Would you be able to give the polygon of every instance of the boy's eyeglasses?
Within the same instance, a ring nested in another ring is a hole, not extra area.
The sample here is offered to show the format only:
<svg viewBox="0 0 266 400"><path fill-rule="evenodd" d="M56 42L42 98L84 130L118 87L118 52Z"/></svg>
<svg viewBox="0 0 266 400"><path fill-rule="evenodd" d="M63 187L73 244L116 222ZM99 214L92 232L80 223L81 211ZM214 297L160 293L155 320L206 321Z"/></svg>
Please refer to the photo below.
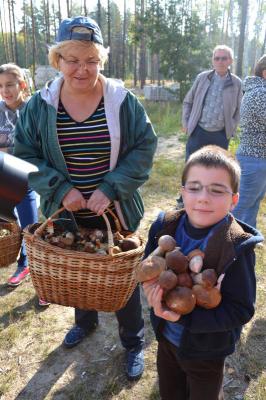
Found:
<svg viewBox="0 0 266 400"><path fill-rule="evenodd" d="M187 182L184 186L181 187L187 192L193 194L198 194L205 188L210 195L215 197L219 197L223 196L228 193L232 195L234 194L234 193L230 191L225 187L217 184L203 185L200 183L195 182L191 183Z"/></svg>
<svg viewBox="0 0 266 400"><path fill-rule="evenodd" d="M219 57L220 56L215 56L214 59L214 61L221 61L219 60L224 61L228 60L228 57L227 56L223 56Z"/></svg>
<svg viewBox="0 0 266 400"><path fill-rule="evenodd" d="M77 69L83 66L87 68L90 68L95 66L99 64L100 60L94 60L94 59L82 62L83 61L77 60L69 60L65 58L61 55L60 54L60 58L63 59L64 62L67 66L68 67L72 69Z"/></svg>

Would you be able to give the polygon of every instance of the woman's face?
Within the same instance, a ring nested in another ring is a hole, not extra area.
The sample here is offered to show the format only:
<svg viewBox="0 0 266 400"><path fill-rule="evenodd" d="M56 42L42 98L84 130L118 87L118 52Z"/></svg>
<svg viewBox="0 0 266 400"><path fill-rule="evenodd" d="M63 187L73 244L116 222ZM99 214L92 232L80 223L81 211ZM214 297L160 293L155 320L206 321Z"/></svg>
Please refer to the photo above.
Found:
<svg viewBox="0 0 266 400"><path fill-rule="evenodd" d="M70 49L66 48L63 50L59 59L59 67L64 76L65 83L74 91L78 93L82 92L86 92L92 89L96 86L97 81L100 70L100 60L98 55L90 49L86 50L85 46L71 46Z"/></svg>
<svg viewBox="0 0 266 400"><path fill-rule="evenodd" d="M23 99L23 91L22 84L26 82L19 82L17 78L14 74L10 73L0 73L0 94L3 100L10 109L15 109L22 103Z"/></svg>

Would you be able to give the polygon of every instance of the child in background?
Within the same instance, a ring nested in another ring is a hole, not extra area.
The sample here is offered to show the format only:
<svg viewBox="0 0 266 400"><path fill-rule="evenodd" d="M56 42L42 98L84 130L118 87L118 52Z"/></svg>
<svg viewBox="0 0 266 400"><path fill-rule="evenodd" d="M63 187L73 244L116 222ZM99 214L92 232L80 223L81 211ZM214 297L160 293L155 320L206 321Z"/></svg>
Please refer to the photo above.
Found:
<svg viewBox="0 0 266 400"><path fill-rule="evenodd" d="M240 336L242 326L253 317L256 291L254 246L264 239L258 231L245 224L235 220L231 213L238 201L239 195L240 168L236 160L225 150L219 147L210 145L204 147L191 155L185 166L182 177L182 187L181 191L184 204L183 210L160 213L157 219L151 226L145 252L146 258L157 246L159 237L165 234L169 234L174 237L183 254L187 255L191 250L200 248L205 254L204 268L214 268L218 272L222 301L216 308L208 309L196 306L192 312L186 315L180 315L168 309L162 301L163 291L158 284L158 279L149 280L143 284L145 294L151 307L151 319L158 341L157 366L159 377L159 387L162 400L220 400L224 398L222 387L225 357L234 352L236 343Z"/></svg>
<svg viewBox="0 0 266 400"><path fill-rule="evenodd" d="M0 102L0 151L11 153L13 152L13 139L15 126L21 110L25 105L28 99L28 91L23 72L17 65L10 63L8 64L0 65L0 95L2 99ZM38 212L36 202L36 195L34 191L28 188L25 198L17 205L16 210L19 220L22 229L29 224L32 224L38 221ZM8 279L8 285L13 287L18 286L29 273L26 251L24 242L23 241L15 273ZM49 304L40 299L39 304L44 305Z"/></svg>

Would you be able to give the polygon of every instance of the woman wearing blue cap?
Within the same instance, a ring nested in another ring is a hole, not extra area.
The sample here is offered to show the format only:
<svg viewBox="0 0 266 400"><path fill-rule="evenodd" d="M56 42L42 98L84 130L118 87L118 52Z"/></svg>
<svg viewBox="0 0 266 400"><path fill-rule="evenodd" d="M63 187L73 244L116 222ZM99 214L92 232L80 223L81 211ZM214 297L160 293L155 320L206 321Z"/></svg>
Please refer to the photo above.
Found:
<svg viewBox="0 0 266 400"><path fill-rule="evenodd" d="M157 141L151 124L145 111L134 95L124 87L121 81L105 78L100 72L107 58L108 52L104 47L101 32L97 23L88 17L78 17L65 19L59 27L57 44L51 47L49 53L50 64L61 72L61 77L48 83L44 89L34 95L26 107L16 128L15 145L15 155L30 161L38 167L38 172L30 175L30 184L41 196L41 206L43 214L48 217L62 205L69 211L73 212L78 224L90 227L99 227L102 219L98 217L109 207L115 212L125 230L135 231L143 215L143 204L138 189L148 178ZM143 345L144 341L144 324L141 307L139 287L138 286L124 308L116 312L121 342L126 350L126 373L129 380L139 379L144 369ZM98 325L98 313L94 311L86 311L75 309L75 325L66 335L64 345L69 348L75 346Z"/></svg>

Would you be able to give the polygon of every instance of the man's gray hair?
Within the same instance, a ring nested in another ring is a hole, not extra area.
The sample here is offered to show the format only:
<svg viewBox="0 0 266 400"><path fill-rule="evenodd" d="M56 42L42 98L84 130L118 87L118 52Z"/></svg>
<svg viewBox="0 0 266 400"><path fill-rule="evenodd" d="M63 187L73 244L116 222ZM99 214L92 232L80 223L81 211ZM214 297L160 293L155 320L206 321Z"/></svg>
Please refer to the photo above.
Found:
<svg viewBox="0 0 266 400"><path fill-rule="evenodd" d="M233 60L233 50L229 47L225 45L218 45L214 48L213 53L213 58L215 54L218 50L222 50L227 52L232 60Z"/></svg>

